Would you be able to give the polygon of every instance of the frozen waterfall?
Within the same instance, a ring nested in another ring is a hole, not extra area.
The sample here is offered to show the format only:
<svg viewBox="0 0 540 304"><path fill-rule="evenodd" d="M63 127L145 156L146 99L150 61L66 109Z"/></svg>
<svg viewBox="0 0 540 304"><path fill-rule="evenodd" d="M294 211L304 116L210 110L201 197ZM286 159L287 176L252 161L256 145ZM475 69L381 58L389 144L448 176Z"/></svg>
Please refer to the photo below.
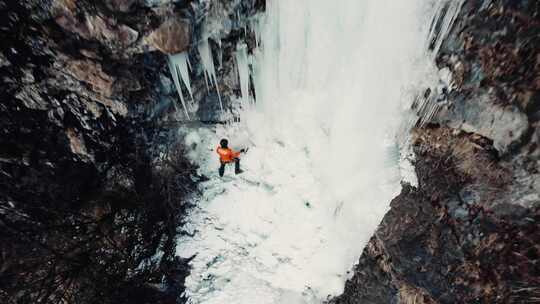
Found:
<svg viewBox="0 0 540 304"><path fill-rule="evenodd" d="M191 157L201 165L201 172L211 179L201 185L203 194L191 212L177 251L180 256L192 257L192 271L186 282L186 295L191 303L319 303L342 292L350 271L387 210L392 199L400 190L400 182L410 173L400 170L400 156L405 150L409 131L417 118L410 107L420 93L441 83L441 73L434 65L432 53L438 50L461 5L462 0L339 0L267 1L266 15L256 22L259 49L255 51L252 74L258 100L243 111L241 124L190 130L185 143L198 147ZM228 137L235 147L249 146L250 150L241 160L247 172L241 176L228 175L221 179L217 175L218 163L212 151L221 137ZM243 100L249 99L249 71L246 50L240 47L237 53Z"/></svg>

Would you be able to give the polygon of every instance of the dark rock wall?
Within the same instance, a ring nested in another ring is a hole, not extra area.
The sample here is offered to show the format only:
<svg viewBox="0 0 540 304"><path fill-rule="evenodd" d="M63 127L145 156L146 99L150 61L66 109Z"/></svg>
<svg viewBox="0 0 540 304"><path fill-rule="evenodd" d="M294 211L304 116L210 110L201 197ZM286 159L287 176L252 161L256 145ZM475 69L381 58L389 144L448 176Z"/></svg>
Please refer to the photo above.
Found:
<svg viewBox="0 0 540 304"><path fill-rule="evenodd" d="M161 96L160 77L167 73L165 52L177 52L189 49L193 28L189 18L189 1L163 1L9 0L0 2L0 133L0 303L144 303L175 302L182 290L185 262L174 257L176 227L181 219L187 197L194 189L194 167L183 159L182 147L160 137L161 127L148 116ZM168 153L167 157L155 158L160 153Z"/></svg>
<svg viewBox="0 0 540 304"><path fill-rule="evenodd" d="M538 303L540 296L540 178L539 174L540 104L539 95L540 57L540 5L539 1L467 0L437 58L439 68L449 68L456 86L435 105L436 113L425 126L414 129L415 166L419 182L418 188L405 185L401 194L392 201L390 210L367 246L342 295L331 303Z"/></svg>
<svg viewBox="0 0 540 304"><path fill-rule="evenodd" d="M0 303L68 302L72 303L175 303L183 290L183 280L188 270L185 262L174 257L176 227L180 224L189 196L195 189L195 168L185 160L174 122L187 123L181 112L179 99L167 66L167 55L188 51L191 61L191 74L194 99L189 101L195 122L224 123L215 89L207 90L196 46L204 35L209 35L221 93L230 120L236 97L240 95L235 60L236 44L246 41L252 51L254 47L253 31L248 27L248 18L264 8L264 1L122 0L95 1L91 0L0 0L0 75L1 79L0 108Z"/></svg>

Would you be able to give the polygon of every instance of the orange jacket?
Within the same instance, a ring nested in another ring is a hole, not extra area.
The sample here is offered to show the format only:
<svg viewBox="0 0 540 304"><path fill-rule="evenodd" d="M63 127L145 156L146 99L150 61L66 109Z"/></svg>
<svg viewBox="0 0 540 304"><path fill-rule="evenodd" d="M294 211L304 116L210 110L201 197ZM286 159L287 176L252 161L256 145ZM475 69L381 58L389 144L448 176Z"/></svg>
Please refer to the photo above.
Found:
<svg viewBox="0 0 540 304"><path fill-rule="evenodd" d="M232 162L234 159L239 157L240 156L240 152L233 151L232 149L228 148L222 148L218 146L216 150L216 151L220 157L220 161L224 163Z"/></svg>

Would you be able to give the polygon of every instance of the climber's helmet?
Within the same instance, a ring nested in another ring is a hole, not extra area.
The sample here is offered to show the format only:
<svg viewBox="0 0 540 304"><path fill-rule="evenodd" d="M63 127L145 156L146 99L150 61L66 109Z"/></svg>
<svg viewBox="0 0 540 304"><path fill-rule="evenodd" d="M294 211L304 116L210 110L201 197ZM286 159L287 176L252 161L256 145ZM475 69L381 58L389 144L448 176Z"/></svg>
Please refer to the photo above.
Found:
<svg viewBox="0 0 540 304"><path fill-rule="evenodd" d="M220 144L222 149L223 148L228 148L228 140L226 139L221 139Z"/></svg>

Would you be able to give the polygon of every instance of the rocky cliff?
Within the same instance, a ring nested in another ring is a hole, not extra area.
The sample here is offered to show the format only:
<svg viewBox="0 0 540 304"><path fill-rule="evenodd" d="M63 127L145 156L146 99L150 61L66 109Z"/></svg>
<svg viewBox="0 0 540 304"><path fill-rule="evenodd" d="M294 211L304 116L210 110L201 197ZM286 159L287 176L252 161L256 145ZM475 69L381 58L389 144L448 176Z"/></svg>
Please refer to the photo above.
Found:
<svg viewBox="0 0 540 304"><path fill-rule="evenodd" d="M487 0L483 1L466 1L449 35L445 40L437 58L438 68L451 70L454 81L453 87L430 106L435 114L427 118L427 123L414 129L415 168L419 183L417 188L405 185L401 194L392 201L391 208L367 246L342 296L335 299L331 303L538 303L540 296L540 233L540 163L539 158L540 80L540 4L536 1Z"/></svg>
<svg viewBox="0 0 540 304"><path fill-rule="evenodd" d="M174 303L180 298L187 263L174 257L176 230L198 177L193 165L184 158L184 148L166 126L189 123L180 108L178 97L167 63L167 55L184 52L189 56L192 98L188 98L189 115L198 123L223 123L225 119L235 119L235 102L241 94L235 54L238 45L244 43L251 52L257 44L249 17L264 9L264 1L152 0L38 0L0 1L0 75L1 79L0 128L0 302L7 303L65 302L70 303ZM422 97L430 99L430 115L413 131L417 188L406 184L365 250L342 296L332 303L534 303L540 296L539 244L540 202L539 152L540 88L540 8L537 1L517 0L469 0L465 4L437 57L438 68L449 70L454 80L453 86L434 99L430 90ZM203 40L209 43L216 69L218 90L207 88L199 45Z"/></svg>
<svg viewBox="0 0 540 304"><path fill-rule="evenodd" d="M0 1L0 75L1 79L0 128L0 302L5 303L175 303L182 291L185 263L174 256L176 230L197 177L193 166L183 158L182 147L167 135L159 123L175 109L170 104L158 114L156 109L163 98L173 93L162 83L171 83L166 54L190 50L197 25L192 1L147 1L125 0L103 1L68 0L26 0L22 1Z"/></svg>

